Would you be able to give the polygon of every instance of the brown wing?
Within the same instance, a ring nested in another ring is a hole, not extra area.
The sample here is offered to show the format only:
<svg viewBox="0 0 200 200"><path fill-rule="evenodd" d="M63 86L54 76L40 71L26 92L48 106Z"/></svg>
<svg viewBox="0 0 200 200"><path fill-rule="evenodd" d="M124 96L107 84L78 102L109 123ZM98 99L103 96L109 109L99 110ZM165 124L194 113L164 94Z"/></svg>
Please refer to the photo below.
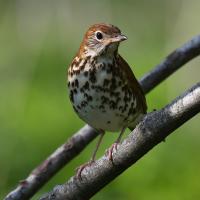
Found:
<svg viewBox="0 0 200 200"><path fill-rule="evenodd" d="M128 83L129 87L132 88L134 94L135 93L137 94L136 96L139 103L140 101L141 108L143 113L146 113L147 111L147 106L145 96L143 91L139 83L133 73L127 62L119 55L119 65L122 66L124 71L126 75L128 80L129 80Z"/></svg>

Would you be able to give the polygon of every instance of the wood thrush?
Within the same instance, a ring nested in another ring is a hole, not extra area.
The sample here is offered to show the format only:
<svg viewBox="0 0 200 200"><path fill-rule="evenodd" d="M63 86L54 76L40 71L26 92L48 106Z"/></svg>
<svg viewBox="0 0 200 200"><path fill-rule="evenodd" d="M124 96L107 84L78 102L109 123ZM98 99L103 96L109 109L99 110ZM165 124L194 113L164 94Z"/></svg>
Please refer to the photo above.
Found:
<svg viewBox="0 0 200 200"><path fill-rule="evenodd" d="M72 62L68 70L68 82L69 94L71 102L75 111L81 119L100 132L100 138L91 160L94 161L96 153L105 131L120 131L120 135L116 141L108 151L108 156L111 161L112 159L112 152L115 147L115 150L126 127L133 129L146 112L147 108L145 97L143 92L131 69L127 63L118 53L118 49L119 43L127 39L127 37L121 34L120 29L112 25L102 23L93 25L89 28L84 37L78 52ZM81 166L78 173L80 174L82 170L86 165Z"/></svg>

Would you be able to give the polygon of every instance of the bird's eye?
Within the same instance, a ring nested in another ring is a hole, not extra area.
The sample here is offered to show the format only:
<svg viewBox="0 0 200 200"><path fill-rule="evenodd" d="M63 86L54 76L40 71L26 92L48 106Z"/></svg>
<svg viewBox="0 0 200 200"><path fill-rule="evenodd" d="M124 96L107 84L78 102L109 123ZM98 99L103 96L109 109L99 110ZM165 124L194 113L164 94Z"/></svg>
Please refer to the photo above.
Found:
<svg viewBox="0 0 200 200"><path fill-rule="evenodd" d="M99 40L101 40L103 37L102 33L100 32L96 32L96 38Z"/></svg>

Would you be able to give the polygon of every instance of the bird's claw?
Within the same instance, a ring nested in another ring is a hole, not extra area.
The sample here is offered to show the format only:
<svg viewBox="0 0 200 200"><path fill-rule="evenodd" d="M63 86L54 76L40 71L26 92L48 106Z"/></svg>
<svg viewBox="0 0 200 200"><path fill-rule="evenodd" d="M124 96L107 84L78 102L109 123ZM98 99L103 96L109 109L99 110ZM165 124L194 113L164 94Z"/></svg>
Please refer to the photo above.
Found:
<svg viewBox="0 0 200 200"><path fill-rule="evenodd" d="M114 142L110 148L106 150L106 155L111 162L113 162L113 157L112 154L114 149L116 151L119 144L120 143L115 142L115 144Z"/></svg>
<svg viewBox="0 0 200 200"><path fill-rule="evenodd" d="M90 160L90 161L84 164L83 164L77 168L76 169L76 178L80 179L81 180L82 179L81 174L83 170L87 167L91 166L94 161L95 160Z"/></svg>

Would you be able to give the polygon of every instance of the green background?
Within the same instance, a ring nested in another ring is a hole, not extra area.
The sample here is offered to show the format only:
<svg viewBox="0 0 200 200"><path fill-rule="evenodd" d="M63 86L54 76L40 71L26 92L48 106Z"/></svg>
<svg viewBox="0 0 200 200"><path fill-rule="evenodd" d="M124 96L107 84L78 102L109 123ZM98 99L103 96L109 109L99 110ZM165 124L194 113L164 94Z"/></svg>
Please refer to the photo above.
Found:
<svg viewBox="0 0 200 200"><path fill-rule="evenodd" d="M84 34L90 24L100 22L111 23L119 27L129 39L120 46L120 53L132 67L135 75L139 78L159 63L169 53L200 32L200 1L196 0L165 0L105 1L95 1L33 0L5 0L0 2L0 200L15 187L19 180L24 179L34 167L40 163L84 124L76 115L69 101L66 86L66 70L77 50ZM200 199L200 142L199 127L200 117L196 116L168 137L165 143L161 143L139 161L93 197L94 200L107 199L165 200L186 200ZM161 108L198 81L200 76L200 59L196 58L177 72L147 95L149 111ZM63 169L35 195L33 199L37 199L41 194L50 190L54 185L64 183L70 176L74 175L74 169L81 164L88 161L95 145L95 140L82 153ZM105 137L102 145L98 153L98 157L104 155L105 149L110 146L118 135L114 133L108 133Z"/></svg>

